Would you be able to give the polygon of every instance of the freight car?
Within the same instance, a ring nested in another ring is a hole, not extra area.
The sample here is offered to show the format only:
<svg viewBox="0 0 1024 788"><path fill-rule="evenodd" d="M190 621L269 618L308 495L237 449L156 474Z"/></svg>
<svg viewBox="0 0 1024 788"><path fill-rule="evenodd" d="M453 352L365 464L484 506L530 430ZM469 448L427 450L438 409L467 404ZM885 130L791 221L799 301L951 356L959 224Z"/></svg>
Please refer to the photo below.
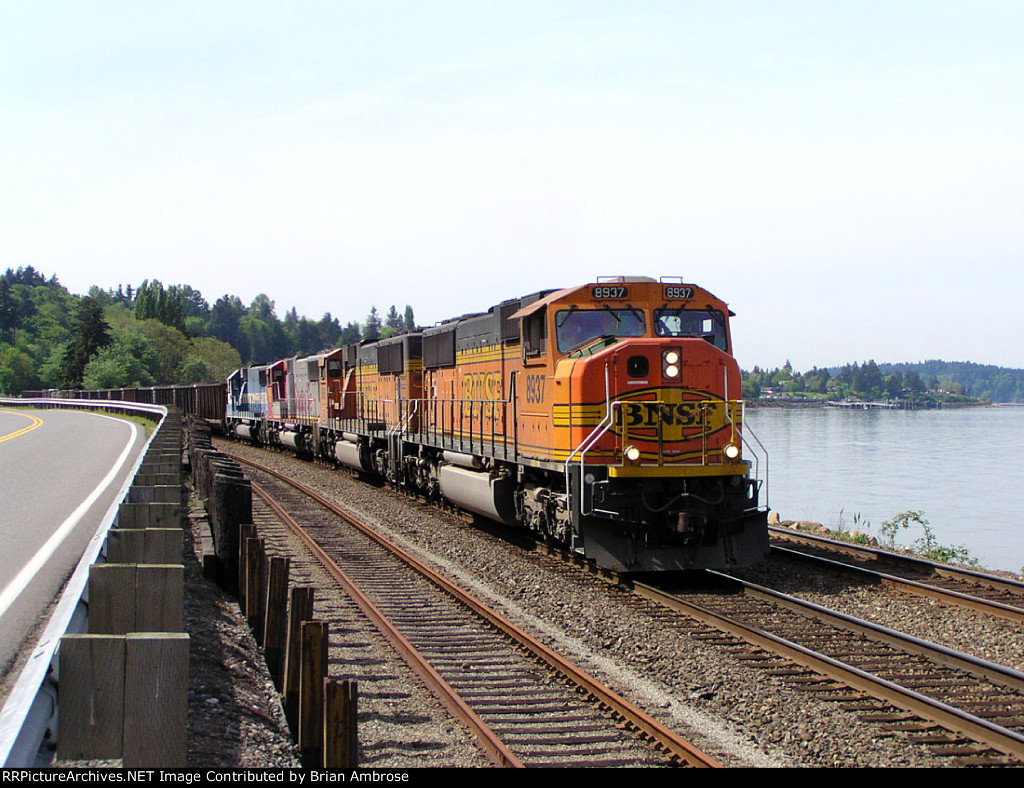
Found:
<svg viewBox="0 0 1024 788"><path fill-rule="evenodd" d="M22 392L22 398L32 397L105 400L175 406L183 412L193 414L208 421L219 428L223 425L225 418L226 388L224 382L142 387L132 387L98 390L59 390L55 389Z"/></svg>
<svg viewBox="0 0 1024 788"><path fill-rule="evenodd" d="M620 571L656 571L749 565L760 561L768 551L767 507L758 503L761 484L744 452L740 371L733 355L728 306L706 290L677 279L611 277L568 289L543 291L423 330L235 372L226 384L226 429L232 434L328 459L432 499L443 499L475 514L532 530L541 538L567 546L601 566Z"/></svg>

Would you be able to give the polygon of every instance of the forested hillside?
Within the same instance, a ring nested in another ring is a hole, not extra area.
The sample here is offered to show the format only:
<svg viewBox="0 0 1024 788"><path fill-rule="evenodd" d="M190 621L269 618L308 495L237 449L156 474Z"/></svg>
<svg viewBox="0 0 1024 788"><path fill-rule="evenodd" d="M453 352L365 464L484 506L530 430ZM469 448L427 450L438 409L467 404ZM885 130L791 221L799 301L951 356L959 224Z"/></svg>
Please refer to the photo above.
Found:
<svg viewBox="0 0 1024 788"><path fill-rule="evenodd" d="M965 402L972 400L1007 403L1024 403L1024 370L1010 369L965 362L930 361L919 363L878 363L870 360L862 364L855 362L840 367L816 368L803 372L795 371L788 361L781 369L765 370L758 367L743 372L744 397L749 400L781 397L836 400L851 398L869 400L927 400L935 402Z"/></svg>
<svg viewBox="0 0 1024 788"><path fill-rule="evenodd" d="M393 305L383 319L373 307L362 325L352 320L344 326L328 312L316 321L298 315L294 307L278 318L273 300L261 293L247 307L237 296L226 294L210 305L200 292L187 285L166 286L155 280L106 290L93 286L85 297L69 293L54 275L48 278L30 266L6 271L0 278L0 393L11 395L26 390L53 388L106 388L220 381L244 363L259 363L295 355L308 355L362 339L378 338L416 327L412 309L409 305L401 315Z"/></svg>
<svg viewBox="0 0 1024 788"><path fill-rule="evenodd" d="M879 364L879 368L885 375L898 372L902 374L915 373L922 379L962 386L968 395L993 402L1010 403L1024 403L1024 370L1004 368L991 365L983 365L970 362L951 362L935 360L918 363Z"/></svg>

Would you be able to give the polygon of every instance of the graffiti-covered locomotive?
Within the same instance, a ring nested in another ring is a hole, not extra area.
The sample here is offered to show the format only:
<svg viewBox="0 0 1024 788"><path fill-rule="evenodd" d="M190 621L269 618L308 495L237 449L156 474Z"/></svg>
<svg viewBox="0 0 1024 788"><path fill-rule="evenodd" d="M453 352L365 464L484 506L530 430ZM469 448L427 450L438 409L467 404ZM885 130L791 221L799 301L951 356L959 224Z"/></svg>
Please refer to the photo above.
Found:
<svg viewBox="0 0 1024 788"><path fill-rule="evenodd" d="M238 371L227 381L227 428L237 436L284 446L375 475L431 499L443 499L473 513L526 528L613 570L650 571L749 565L763 559L768 549L767 508L759 503L760 483L744 455L740 370L732 355L728 306L702 288L679 281L614 277L571 288L537 293L419 331Z"/></svg>

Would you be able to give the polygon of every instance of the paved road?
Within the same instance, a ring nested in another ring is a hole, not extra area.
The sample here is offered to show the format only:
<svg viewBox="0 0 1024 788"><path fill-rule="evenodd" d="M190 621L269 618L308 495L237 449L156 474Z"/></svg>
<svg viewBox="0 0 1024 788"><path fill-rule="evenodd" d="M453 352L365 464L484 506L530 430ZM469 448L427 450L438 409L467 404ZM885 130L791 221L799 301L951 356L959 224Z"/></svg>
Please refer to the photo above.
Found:
<svg viewBox="0 0 1024 788"><path fill-rule="evenodd" d="M145 441L145 429L126 420L86 412L0 408L0 675L7 673L21 646L54 601L117 494Z"/></svg>

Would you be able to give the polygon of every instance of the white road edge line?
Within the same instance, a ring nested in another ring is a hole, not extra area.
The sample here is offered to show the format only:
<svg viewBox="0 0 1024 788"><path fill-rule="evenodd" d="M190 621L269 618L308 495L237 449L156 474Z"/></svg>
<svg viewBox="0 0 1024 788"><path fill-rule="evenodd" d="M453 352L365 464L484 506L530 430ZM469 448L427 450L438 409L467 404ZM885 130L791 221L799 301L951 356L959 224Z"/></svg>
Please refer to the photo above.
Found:
<svg viewBox="0 0 1024 788"><path fill-rule="evenodd" d="M96 414L128 425L131 429L130 438L114 466L92 492L72 513L51 536L0 594L0 619L4 616L11 605L25 590L28 585L107 488L115 479L130 456L138 434L138 426L132 422Z"/></svg>

